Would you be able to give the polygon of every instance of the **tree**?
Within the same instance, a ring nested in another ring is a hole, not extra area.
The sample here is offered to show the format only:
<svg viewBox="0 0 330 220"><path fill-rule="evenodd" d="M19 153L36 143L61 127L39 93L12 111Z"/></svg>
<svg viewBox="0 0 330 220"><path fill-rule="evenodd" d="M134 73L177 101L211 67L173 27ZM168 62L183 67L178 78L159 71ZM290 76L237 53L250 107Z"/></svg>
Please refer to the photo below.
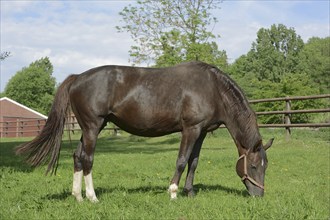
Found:
<svg viewBox="0 0 330 220"><path fill-rule="evenodd" d="M10 52L6 51L5 52L1 52L0 55L0 61L4 60L8 57L10 56Z"/></svg>
<svg viewBox="0 0 330 220"><path fill-rule="evenodd" d="M0 52L0 61L2 61L9 57L10 56L10 52L6 51L4 52ZM2 92L0 92L0 98L4 97L6 95Z"/></svg>
<svg viewBox="0 0 330 220"><path fill-rule="evenodd" d="M207 55L206 51L212 50L212 54L216 54L216 60L222 59L220 63L227 62L225 52L219 51L215 43L209 41L217 37L207 28L213 27L218 20L211 15L210 11L219 8L220 0L162 0L157 1L153 0L137 1L137 6L130 5L124 8L120 14L126 25L117 28L121 32L126 31L130 33L136 44L132 46L129 52L134 64L138 64L144 62L148 63L153 62L158 66L166 66L175 64L183 61L194 60L209 61L204 57Z"/></svg>
<svg viewBox="0 0 330 220"><path fill-rule="evenodd" d="M304 44L300 36L296 34L293 28L288 29L283 24L272 25L270 29L261 28L257 34L257 40L252 43L252 48L247 54L242 56L233 63L229 68L229 72L246 93L249 99L257 99L273 97L278 97L308 95L314 95L319 93L319 88L312 79L311 75L306 71L301 71L302 67L299 67L303 61L301 59L301 54L304 49ZM256 111L273 110L284 110L284 103L261 103L254 106ZM308 103L303 101L295 101L292 105L292 109L305 109L318 107L322 104L318 101L312 101ZM277 123L282 121L281 116L272 115L260 117L260 121L264 123ZM294 115L295 122L305 122L310 119L305 115Z"/></svg>
<svg viewBox="0 0 330 220"><path fill-rule="evenodd" d="M21 70L16 73L9 81L5 89L4 94L8 97L13 99L31 108L44 114L48 114L50 109L55 91L55 79L52 75L53 67L48 57L45 57L30 64L29 67L25 67Z"/></svg>
<svg viewBox="0 0 330 220"><path fill-rule="evenodd" d="M300 36L296 34L294 28L288 28L282 24L277 25L273 24L270 29L261 28L258 32L256 42L252 42L252 48L246 57L248 57L247 61L254 65L250 66L248 71L254 72L259 80L267 79L273 82L280 82L282 77L286 74L290 74L296 72L296 68L299 61L298 53L303 49L304 45L303 41Z"/></svg>
<svg viewBox="0 0 330 220"><path fill-rule="evenodd" d="M329 93L330 91L330 37L323 38L313 37L308 40L308 41L299 55L299 59L300 61L298 65L298 72L305 73L311 76L313 81L318 85L320 89L320 93Z"/></svg>

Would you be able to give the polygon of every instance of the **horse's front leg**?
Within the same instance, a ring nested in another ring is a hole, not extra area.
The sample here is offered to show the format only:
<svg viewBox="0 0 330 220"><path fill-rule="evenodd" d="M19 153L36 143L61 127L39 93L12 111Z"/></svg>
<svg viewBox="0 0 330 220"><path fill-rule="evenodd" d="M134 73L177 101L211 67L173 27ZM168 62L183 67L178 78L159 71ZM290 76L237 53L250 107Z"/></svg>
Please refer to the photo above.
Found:
<svg viewBox="0 0 330 220"><path fill-rule="evenodd" d="M197 127L191 127L193 128L185 129L182 132L182 136L179 153L178 156L176 163L176 170L171 182L169 189L169 192L172 200L177 198L177 193L179 184L181 177L192 151L196 141L200 135L200 129Z"/></svg>
<svg viewBox="0 0 330 220"><path fill-rule="evenodd" d="M188 196L194 196L193 184L194 176L198 163L199 156L202 145L203 142L206 136L206 133L202 133L199 137L195 144L192 152L188 161L188 168L186 180L184 188L184 192L187 193Z"/></svg>

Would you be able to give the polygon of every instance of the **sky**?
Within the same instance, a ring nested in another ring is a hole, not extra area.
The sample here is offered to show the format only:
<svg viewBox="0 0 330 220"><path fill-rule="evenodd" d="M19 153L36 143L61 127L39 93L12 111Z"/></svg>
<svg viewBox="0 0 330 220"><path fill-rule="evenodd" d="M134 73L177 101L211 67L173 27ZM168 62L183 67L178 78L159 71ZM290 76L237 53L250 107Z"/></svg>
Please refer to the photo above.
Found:
<svg viewBox="0 0 330 220"><path fill-rule="evenodd" d="M54 67L53 75L58 83L62 82L69 74L76 74L100 65L132 65L129 61L129 48L135 44L128 33L118 33L115 27L123 24L119 13L124 7L135 3L135 1L119 1L109 0L97 1L83 0L79 1L59 0L45 1L32 0L28 1L0 0L1 8L1 19L0 23L1 37L0 43L1 52L7 51L11 52L11 56L1 62L0 93L4 90L9 79L24 67L41 58L48 56ZM252 42L256 40L257 32L260 28L269 28L273 24L283 24L289 28L294 28L297 34L306 42L311 37L326 37L330 36L329 20L330 0L260 0L256 1L240 0L225 0L220 5L220 9L213 11L214 16L219 20L212 32L221 37L216 40L219 49L226 51L230 64L242 55L247 53L251 48Z"/></svg>

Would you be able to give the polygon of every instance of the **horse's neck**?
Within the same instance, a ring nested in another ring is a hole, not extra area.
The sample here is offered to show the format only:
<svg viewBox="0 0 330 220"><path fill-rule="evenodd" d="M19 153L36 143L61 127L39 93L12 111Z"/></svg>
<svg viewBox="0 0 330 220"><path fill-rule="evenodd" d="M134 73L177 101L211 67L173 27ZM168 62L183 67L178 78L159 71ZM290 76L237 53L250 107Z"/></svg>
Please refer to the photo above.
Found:
<svg viewBox="0 0 330 220"><path fill-rule="evenodd" d="M237 146L240 154L250 148L254 147L257 143L261 141L261 137L259 132L255 114L248 104L248 102L243 93L237 85L227 76L223 74L217 74L219 94L220 98L222 102L219 108L223 110L221 116L227 127Z"/></svg>
<svg viewBox="0 0 330 220"><path fill-rule="evenodd" d="M233 117L228 117L228 119L225 123L228 130L234 140L235 143L239 152L239 155L243 154L246 150L254 147L257 143L261 141L261 138L257 124L254 116L249 116L253 118L246 117L244 120L243 117L237 117L231 116Z"/></svg>
<svg viewBox="0 0 330 220"><path fill-rule="evenodd" d="M247 149L252 148L259 142L261 141L261 135L260 135L255 115L253 111L248 107L248 111L237 112L228 112L226 118L225 122L226 126L234 141L238 149L240 155L243 153L245 153Z"/></svg>

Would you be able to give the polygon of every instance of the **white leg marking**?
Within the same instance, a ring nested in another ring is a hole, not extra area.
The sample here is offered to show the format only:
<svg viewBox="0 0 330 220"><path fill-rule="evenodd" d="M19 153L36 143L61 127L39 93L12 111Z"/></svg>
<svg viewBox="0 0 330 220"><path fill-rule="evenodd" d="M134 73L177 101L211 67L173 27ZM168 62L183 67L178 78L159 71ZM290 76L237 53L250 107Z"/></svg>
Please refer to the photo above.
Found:
<svg viewBox="0 0 330 220"><path fill-rule="evenodd" d="M171 184L168 191L169 191L171 198L172 199L176 199L177 197L178 186L175 184Z"/></svg>
<svg viewBox="0 0 330 220"><path fill-rule="evenodd" d="M82 181L83 171L77 171L79 172L74 172L73 177L73 182L72 195L75 196L76 200L79 202L83 201L83 199L81 193L82 185Z"/></svg>
<svg viewBox="0 0 330 220"><path fill-rule="evenodd" d="M86 197L92 202L98 202L98 200L95 194L93 183L92 177L92 173L87 174L89 175L84 176L86 188Z"/></svg>

